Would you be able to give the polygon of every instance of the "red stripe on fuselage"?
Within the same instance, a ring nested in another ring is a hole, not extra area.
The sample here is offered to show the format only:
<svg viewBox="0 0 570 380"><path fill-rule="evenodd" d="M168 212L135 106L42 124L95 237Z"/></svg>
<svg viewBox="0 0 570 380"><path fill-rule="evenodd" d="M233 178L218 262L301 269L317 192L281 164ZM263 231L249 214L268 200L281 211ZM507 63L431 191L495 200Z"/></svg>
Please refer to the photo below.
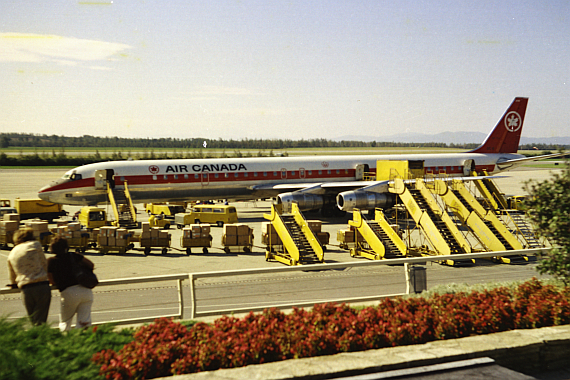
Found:
<svg viewBox="0 0 570 380"><path fill-rule="evenodd" d="M285 173L281 171L253 172L181 173L175 173L151 175L135 175L125 176L115 175L115 185L122 185L126 182L131 186L140 186L158 184L180 183L199 184L203 182L212 183L222 183L233 182L237 180L244 182L250 181L254 182L265 181L279 182L305 180L354 180L355 176L355 169L333 169L329 170L304 170L304 177L299 170L287 171ZM45 189L40 192L61 191L82 188L94 187L94 178L87 178L79 180L71 180ZM454 174L463 174L463 166L438 166L424 168L425 174L437 174L441 173ZM477 165L477 171L486 170L491 173L494 169L495 165ZM371 168L371 173L374 174L377 169Z"/></svg>

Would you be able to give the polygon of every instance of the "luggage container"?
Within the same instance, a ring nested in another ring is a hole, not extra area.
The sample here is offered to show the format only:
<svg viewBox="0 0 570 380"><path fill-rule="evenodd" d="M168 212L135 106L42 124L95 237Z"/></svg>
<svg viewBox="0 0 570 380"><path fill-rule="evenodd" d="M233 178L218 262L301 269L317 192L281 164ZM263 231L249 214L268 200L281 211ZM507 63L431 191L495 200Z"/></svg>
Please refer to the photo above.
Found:
<svg viewBox="0 0 570 380"><path fill-rule="evenodd" d="M192 253L190 248L202 248L202 253L208 253L208 248L211 248L212 237L210 234L210 225L199 225L193 224L188 227L184 228L180 241L181 248L186 249L186 253L189 255Z"/></svg>

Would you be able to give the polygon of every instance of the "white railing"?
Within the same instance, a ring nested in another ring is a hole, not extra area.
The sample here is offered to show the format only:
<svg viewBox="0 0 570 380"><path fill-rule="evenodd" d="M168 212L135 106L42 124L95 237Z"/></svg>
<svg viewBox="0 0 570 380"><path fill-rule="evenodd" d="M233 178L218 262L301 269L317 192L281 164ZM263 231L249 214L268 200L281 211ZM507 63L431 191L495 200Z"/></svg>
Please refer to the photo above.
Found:
<svg viewBox="0 0 570 380"><path fill-rule="evenodd" d="M512 251L474 253L457 255L417 257L371 261L320 264L288 267L265 268L225 271L204 272L198 273L152 276L107 280L101 280L97 288L103 287L166 281L176 281L178 294L178 313L141 318L136 318L98 322L93 324L104 324L108 323L121 324L129 324L150 322L157 318L162 317L184 319L184 309L183 286L182 282L188 279L190 283L191 301L191 308L190 319L201 317L253 311L259 311L269 308L289 309L293 307L307 307L312 306L316 303L347 303L375 301L383 298L407 294L411 292L408 279L409 273L409 265L438 261L465 259L471 259L518 255L532 256L548 252L550 248L531 249ZM351 297L339 299L333 299L287 303L252 307L212 310L199 312L196 295L196 280L203 278L217 278L231 276L254 275L262 275L276 273L286 273L309 270L313 271L349 268L372 267L384 265L400 265L404 264L404 273L408 287L406 293L396 294L381 294L363 297ZM18 293L18 289L0 288L0 295Z"/></svg>

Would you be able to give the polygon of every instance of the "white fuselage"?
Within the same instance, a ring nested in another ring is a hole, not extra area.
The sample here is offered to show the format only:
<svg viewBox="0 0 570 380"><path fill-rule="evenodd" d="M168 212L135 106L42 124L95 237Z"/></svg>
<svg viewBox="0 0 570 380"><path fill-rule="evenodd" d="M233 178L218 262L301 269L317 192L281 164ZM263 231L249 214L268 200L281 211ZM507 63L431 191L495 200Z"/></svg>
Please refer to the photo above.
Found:
<svg viewBox="0 0 570 380"><path fill-rule="evenodd" d="M490 174L500 171L496 164L500 161L524 157L517 154L500 154L458 153L452 154L374 155L340 156L280 157L159 160L113 161L86 165L70 170L60 179L41 189L39 193L40 198L56 203L75 205L94 205L108 202L106 190L96 186L95 176L97 172L105 171L108 179L118 188L127 184L134 203L227 199L256 199L273 197L282 192L325 183L344 182L358 180L357 168L364 166L369 172L376 172L376 160L424 160L425 173L445 173L451 176L462 176L467 174L473 159L477 171L485 170Z"/></svg>

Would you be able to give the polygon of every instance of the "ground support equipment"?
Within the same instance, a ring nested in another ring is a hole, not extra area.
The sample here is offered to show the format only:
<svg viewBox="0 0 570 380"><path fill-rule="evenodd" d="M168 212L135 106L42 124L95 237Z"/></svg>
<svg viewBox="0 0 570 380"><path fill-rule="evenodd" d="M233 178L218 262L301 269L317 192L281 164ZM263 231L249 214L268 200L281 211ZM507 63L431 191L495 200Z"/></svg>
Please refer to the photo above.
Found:
<svg viewBox="0 0 570 380"><path fill-rule="evenodd" d="M67 240L69 248L70 249L74 249L77 251L75 252L85 253L90 244L89 242L90 238L90 234L88 233L83 233L82 232L81 237L72 238L68 238Z"/></svg>
<svg viewBox="0 0 570 380"><path fill-rule="evenodd" d="M212 237L210 234L208 237L192 238L186 238L183 236L180 237L181 248L186 249L187 256L188 255L192 254L191 249L194 248L202 248L202 253L208 253L208 248L212 247Z"/></svg>
<svg viewBox="0 0 570 380"><path fill-rule="evenodd" d="M450 183L446 184L438 180L435 187L437 192L464 224L468 225L481 243L485 246L488 251L497 251L522 250L523 247L519 240L513 235L502 221L497 216L494 211L485 209L477 200L465 186L463 182L459 180L454 180ZM493 258L494 261L509 264L528 262L528 257L524 255L512 254L514 255L498 256Z"/></svg>
<svg viewBox="0 0 570 380"><path fill-rule="evenodd" d="M274 259L287 265L300 265L324 262L324 252L320 242L314 235L296 203L292 203L291 214L279 214L274 204L272 205L271 214L264 214L265 219L268 219L277 233L283 245L268 245L266 252L266 261Z"/></svg>
<svg viewBox="0 0 570 380"><path fill-rule="evenodd" d="M469 244L446 211L440 208L422 179L416 179L414 184L405 182L400 178L395 178L393 184L389 187L389 191L398 195L407 209L410 215L421 229L434 250L431 254L442 255L458 255L471 252L471 248ZM467 265L475 263L473 259L462 259L459 257L455 260L447 260L443 263L449 265Z"/></svg>
<svg viewBox="0 0 570 380"><path fill-rule="evenodd" d="M108 198L113 210L115 217L115 222L118 227L133 228L139 227L136 220L136 212L128 187L127 181L125 181L122 188L113 186L107 181L107 190Z"/></svg>
<svg viewBox="0 0 570 380"><path fill-rule="evenodd" d="M358 209L353 209L353 220L349 220L349 225L354 227L359 232L355 234L355 246L349 250L352 257L359 256L374 260L397 258L403 258L407 253L407 247L395 230L389 225L380 209L376 209L375 221L368 221Z"/></svg>
<svg viewBox="0 0 570 380"><path fill-rule="evenodd" d="M9 231L3 230L5 231L0 230L0 249L9 249L8 244L13 244L13 236L15 231Z"/></svg>
<svg viewBox="0 0 570 380"><path fill-rule="evenodd" d="M152 249L155 248L161 249L161 254L166 254L171 244L171 236L169 233L167 237L159 238L152 237L150 238L140 238L140 247L144 249L144 254L146 255L150 254Z"/></svg>

